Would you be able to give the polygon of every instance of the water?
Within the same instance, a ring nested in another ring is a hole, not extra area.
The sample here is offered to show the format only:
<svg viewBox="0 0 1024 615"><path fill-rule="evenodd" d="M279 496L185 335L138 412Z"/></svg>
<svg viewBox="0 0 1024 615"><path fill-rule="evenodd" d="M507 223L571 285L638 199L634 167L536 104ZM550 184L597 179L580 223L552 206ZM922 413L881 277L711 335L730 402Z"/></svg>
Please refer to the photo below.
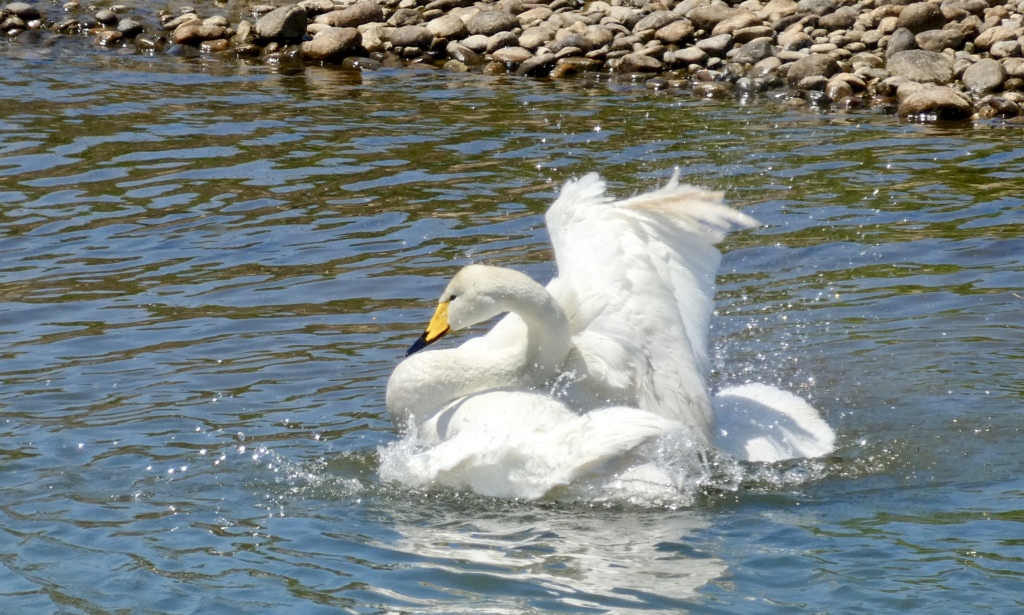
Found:
<svg viewBox="0 0 1024 615"><path fill-rule="evenodd" d="M673 97L626 84L541 82L408 71L356 73L134 56L61 44L43 48L2 44L0 56L0 598L3 612L64 613L436 612L527 613L680 612L715 613L1020 611L1024 564L1024 503L1022 337L1024 330L1024 152L1018 125L923 126L873 114L827 115ZM511 502L443 490L410 491L377 478L379 448L395 441L382 401L387 375L425 323L447 278L462 264L482 261L519 268L542 280L553 274L541 215L564 179L598 169L620 196L655 187L678 164L686 181L726 191L729 200L768 225L727 239L714 329L715 387L752 379L782 386L811 399L839 434L837 453L826 460L746 467L715 482L687 503Z"/></svg>

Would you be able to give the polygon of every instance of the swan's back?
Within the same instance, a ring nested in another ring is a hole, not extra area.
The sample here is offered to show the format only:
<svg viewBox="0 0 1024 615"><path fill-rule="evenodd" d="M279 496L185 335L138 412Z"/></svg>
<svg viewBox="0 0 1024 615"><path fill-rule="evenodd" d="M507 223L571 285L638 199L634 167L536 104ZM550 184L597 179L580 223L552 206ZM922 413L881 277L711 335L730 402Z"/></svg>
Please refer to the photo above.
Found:
<svg viewBox="0 0 1024 615"><path fill-rule="evenodd" d="M721 194L679 184L677 172L663 189L617 202L604 195L605 183L594 173L567 183L546 216L559 274L548 287L568 313L576 336L574 340L591 376L607 386L633 395L640 408L684 422L709 438L713 422L706 383L710 365L707 349L707 337L715 289L715 277L721 256L716 246L730 229L757 226L757 221L721 203Z"/></svg>

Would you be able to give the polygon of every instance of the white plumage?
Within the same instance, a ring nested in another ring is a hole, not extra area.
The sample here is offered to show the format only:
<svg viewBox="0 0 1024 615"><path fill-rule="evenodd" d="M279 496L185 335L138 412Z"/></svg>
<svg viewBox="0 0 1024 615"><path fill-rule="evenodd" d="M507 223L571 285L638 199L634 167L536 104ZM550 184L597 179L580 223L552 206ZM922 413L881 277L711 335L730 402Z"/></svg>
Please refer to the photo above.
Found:
<svg viewBox="0 0 1024 615"><path fill-rule="evenodd" d="M604 195L605 183L594 173L567 183L546 216L559 274L545 288L517 271L475 264L461 270L444 291L433 319L413 351L453 331L510 311L491 331L456 348L413 353L397 366L387 386L387 406L395 425L408 431L415 453L385 456L381 476L414 485L438 483L500 497L539 498L586 475L621 470L640 445L667 433L681 431L700 448L715 445L740 459L762 462L830 453L835 435L812 407L789 393L760 384L734 390L711 405L706 379L710 370L707 339L720 254L715 246L730 229L756 227L757 221L721 203L721 195L678 183L678 172L662 189L618 202ZM716 418L726 429L715 429Z"/></svg>

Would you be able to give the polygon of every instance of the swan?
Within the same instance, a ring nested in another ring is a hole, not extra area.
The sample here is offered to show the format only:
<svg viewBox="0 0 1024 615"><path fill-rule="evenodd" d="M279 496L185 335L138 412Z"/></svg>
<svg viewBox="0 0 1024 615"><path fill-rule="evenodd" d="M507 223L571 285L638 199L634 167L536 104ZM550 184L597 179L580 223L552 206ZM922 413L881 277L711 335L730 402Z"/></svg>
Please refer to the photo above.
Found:
<svg viewBox="0 0 1024 615"><path fill-rule="evenodd" d="M621 470L643 444L673 432L681 432L699 448L719 447L725 453L748 461L770 461L829 453L835 435L814 409L797 396L757 383L723 390L712 402L706 381L710 370L707 339L720 254L715 246L732 230L759 226L754 219L721 203L721 194L678 183L678 168L663 188L618 202L605 195L605 184L595 172L567 182L545 216L559 274L545 286L512 269L475 264L460 269L444 290L429 324L392 373L386 388L386 404L393 424L416 444L407 456L387 456L380 474L413 485L437 483L470 488L484 495L537 499L584 476ZM507 314L489 332L453 348L423 350L449 333L489 320Z"/></svg>

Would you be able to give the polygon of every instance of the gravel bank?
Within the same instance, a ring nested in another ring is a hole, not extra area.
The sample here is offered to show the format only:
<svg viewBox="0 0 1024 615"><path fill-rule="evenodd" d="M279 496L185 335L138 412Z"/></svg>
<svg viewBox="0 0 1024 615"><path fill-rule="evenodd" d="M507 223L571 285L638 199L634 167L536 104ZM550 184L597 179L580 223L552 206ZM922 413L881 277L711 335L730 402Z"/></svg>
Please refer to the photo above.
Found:
<svg viewBox="0 0 1024 615"><path fill-rule="evenodd" d="M921 2L902 0L749 0L731 4L718 0L622 0L582 2L578 0L304 0L296 4L247 6L242 14L213 7L206 16L189 7L178 13L143 14L122 4L101 8L72 1L62 5L13 2L0 9L0 30L15 44L45 44L55 36L80 36L98 46L183 56L206 54L276 64L317 63L364 70L398 66L558 79L598 75L643 82L651 89L675 90L701 97L767 98L783 105L841 109L872 108L923 121L1021 117L1024 104L1024 0L945 0Z"/></svg>

